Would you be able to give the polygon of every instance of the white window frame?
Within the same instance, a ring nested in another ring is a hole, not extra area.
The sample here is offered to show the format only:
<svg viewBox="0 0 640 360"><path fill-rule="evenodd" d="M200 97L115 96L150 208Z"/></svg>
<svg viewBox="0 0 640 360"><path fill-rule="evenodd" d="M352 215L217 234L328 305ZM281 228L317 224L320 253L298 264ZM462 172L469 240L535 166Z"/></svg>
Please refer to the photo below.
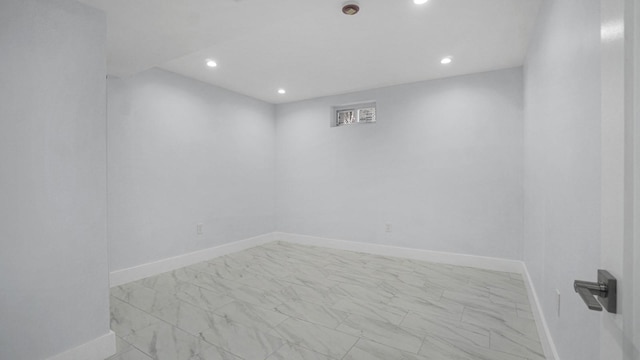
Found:
<svg viewBox="0 0 640 360"><path fill-rule="evenodd" d="M377 121L377 105L375 101L368 101L364 102L361 102L350 104L341 105L332 107L331 126L334 127L341 127L350 125L365 124L375 124ZM355 113L355 122L338 124L338 114L346 111L350 111ZM374 112L373 121L361 121L360 116L360 111L373 108Z"/></svg>

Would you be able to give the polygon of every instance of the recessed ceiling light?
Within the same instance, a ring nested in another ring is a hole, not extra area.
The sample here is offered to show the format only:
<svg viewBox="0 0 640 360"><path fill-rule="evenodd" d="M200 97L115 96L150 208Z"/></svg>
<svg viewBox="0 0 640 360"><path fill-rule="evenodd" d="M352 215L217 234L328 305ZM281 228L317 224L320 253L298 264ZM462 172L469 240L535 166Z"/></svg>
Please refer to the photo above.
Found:
<svg viewBox="0 0 640 360"><path fill-rule="evenodd" d="M283 89L279 89L278 92L280 94L284 94L287 92Z"/></svg>
<svg viewBox="0 0 640 360"><path fill-rule="evenodd" d="M446 57L440 60L441 64L450 64L452 62L452 58L450 57Z"/></svg>
<svg viewBox="0 0 640 360"><path fill-rule="evenodd" d="M414 3L418 5L420 5L424 4L429 0L413 0Z"/></svg>
<svg viewBox="0 0 640 360"><path fill-rule="evenodd" d="M217 64L214 60L210 59L207 59L206 64L209 67L216 67L217 65Z"/></svg>

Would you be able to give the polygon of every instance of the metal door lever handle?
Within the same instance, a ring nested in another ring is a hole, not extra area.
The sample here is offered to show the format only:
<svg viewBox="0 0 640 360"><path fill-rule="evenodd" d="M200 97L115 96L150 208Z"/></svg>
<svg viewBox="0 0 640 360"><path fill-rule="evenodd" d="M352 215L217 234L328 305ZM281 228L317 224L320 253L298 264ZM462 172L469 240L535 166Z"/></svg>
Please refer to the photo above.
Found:
<svg viewBox="0 0 640 360"><path fill-rule="evenodd" d="M582 286L578 282L580 281L574 281L574 290L578 293L585 303L590 310L602 311L602 306L598 302L594 296L594 295L590 289ZM599 284L591 283L597 286Z"/></svg>
<svg viewBox="0 0 640 360"><path fill-rule="evenodd" d="M590 310L601 311L605 308L609 312L616 313L617 291L617 281L611 274L604 270L598 270L598 282L592 282L577 280L574 281L574 289L580 296Z"/></svg>

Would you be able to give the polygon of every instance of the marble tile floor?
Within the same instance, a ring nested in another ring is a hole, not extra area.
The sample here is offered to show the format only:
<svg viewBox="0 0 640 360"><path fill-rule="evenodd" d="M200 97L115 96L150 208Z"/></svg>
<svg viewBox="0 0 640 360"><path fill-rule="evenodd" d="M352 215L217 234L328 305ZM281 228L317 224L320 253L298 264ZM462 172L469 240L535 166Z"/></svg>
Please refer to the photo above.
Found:
<svg viewBox="0 0 640 360"><path fill-rule="evenodd" d="M118 353L108 360L342 360L476 360L541 360L544 356L522 277L515 274L277 242L267 244L120 286L111 289L111 328L116 333Z"/></svg>

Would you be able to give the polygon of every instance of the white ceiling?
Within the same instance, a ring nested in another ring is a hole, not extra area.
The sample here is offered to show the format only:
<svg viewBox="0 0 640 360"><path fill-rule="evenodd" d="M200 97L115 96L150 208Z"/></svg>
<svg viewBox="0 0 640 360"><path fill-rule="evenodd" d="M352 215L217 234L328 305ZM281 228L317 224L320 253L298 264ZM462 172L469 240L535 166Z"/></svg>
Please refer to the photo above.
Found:
<svg viewBox="0 0 640 360"><path fill-rule="evenodd" d="M361 12L353 17L341 14L343 0L79 0L106 11L108 24L108 65L110 75L126 76L154 67L158 67L273 103L280 103L404 83L518 66L522 64L540 0L429 0L425 5L415 5L412 0L360 0ZM448 66L440 65L440 58L451 55L454 61ZM212 69L204 65L207 58L215 59L219 66ZM277 94L279 88L287 89L285 95Z"/></svg>

